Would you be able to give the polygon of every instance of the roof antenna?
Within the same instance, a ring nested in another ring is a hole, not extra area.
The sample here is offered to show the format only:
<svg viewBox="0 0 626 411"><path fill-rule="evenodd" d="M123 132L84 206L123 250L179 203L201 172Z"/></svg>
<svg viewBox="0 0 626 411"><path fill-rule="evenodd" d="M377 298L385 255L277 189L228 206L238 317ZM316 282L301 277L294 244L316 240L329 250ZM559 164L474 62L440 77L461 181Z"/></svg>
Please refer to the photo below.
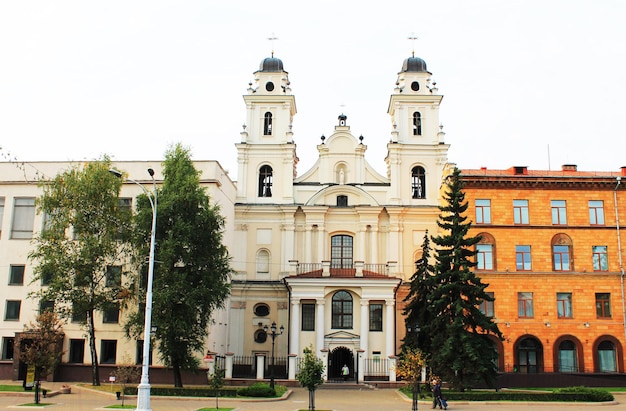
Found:
<svg viewBox="0 0 626 411"><path fill-rule="evenodd" d="M410 36L406 39L408 39L412 41L412 57L415 57L415 40L416 40L419 38L412 32Z"/></svg>
<svg viewBox="0 0 626 411"><path fill-rule="evenodd" d="M271 36L271 37L266 38L271 41L271 49L272 47L271 54L272 59L274 56L274 41L279 39L275 36L273 32Z"/></svg>

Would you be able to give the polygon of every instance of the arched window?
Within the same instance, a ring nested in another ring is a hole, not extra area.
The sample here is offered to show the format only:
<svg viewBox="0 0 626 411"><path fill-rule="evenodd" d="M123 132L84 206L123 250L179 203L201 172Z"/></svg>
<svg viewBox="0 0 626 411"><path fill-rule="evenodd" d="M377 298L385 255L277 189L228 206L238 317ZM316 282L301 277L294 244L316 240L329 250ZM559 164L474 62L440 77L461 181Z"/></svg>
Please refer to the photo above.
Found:
<svg viewBox="0 0 626 411"><path fill-rule="evenodd" d="M346 291L337 291L332 298L332 329L352 329L353 317L353 300L351 295Z"/></svg>
<svg viewBox="0 0 626 411"><path fill-rule="evenodd" d="M570 340L564 340L559 344L558 349L558 362L559 372L578 372L577 355L576 346L574 342Z"/></svg>
<svg viewBox="0 0 626 411"><path fill-rule="evenodd" d="M476 256L477 265L476 269L479 270L491 271L496 269L494 256L495 252L495 238L491 234L485 233L480 233L481 238L479 242L476 246L477 255Z"/></svg>
<svg viewBox="0 0 626 411"><path fill-rule="evenodd" d="M425 170L422 166L417 166L412 169L412 198L416 199L421 198L425 198L425 193L426 189L425 182L426 184L425 177Z"/></svg>
<svg viewBox="0 0 626 411"><path fill-rule="evenodd" d="M272 197L272 191L273 171L271 167L267 165L263 165L260 170L259 176L258 197Z"/></svg>
<svg viewBox="0 0 626 411"><path fill-rule="evenodd" d="M256 261L256 271L257 277L268 277L269 275L270 256L268 250L259 250L257 254Z"/></svg>
<svg viewBox="0 0 626 411"><path fill-rule="evenodd" d="M615 346L611 341L605 340L598 345L598 367L600 372L617 372L617 363L616 350Z"/></svg>
<svg viewBox="0 0 626 411"><path fill-rule="evenodd" d="M553 267L553 271L569 271L573 270L571 262L573 261L571 253L573 244L571 238L565 234L560 233L554 236L551 243L552 247Z"/></svg>
<svg viewBox="0 0 626 411"><path fill-rule="evenodd" d="M266 112L264 116L264 135L272 135L272 113L270 112Z"/></svg>
<svg viewBox="0 0 626 411"><path fill-rule="evenodd" d="M346 235L336 235L331 238L331 268L341 268L345 269L353 267L353 237Z"/></svg>
<svg viewBox="0 0 626 411"><path fill-rule="evenodd" d="M413 135L422 135L422 122L421 113L419 112L414 112L413 115Z"/></svg>

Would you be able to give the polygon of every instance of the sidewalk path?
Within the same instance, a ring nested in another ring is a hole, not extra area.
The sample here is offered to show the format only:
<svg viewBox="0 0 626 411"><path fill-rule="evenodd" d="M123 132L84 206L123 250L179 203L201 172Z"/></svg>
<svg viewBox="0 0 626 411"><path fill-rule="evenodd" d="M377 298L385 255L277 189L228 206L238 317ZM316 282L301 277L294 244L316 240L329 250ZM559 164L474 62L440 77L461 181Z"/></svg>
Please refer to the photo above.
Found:
<svg viewBox="0 0 626 411"><path fill-rule="evenodd" d="M358 390L320 389L315 394L316 410L351 411L411 411L411 402L392 389L373 390L369 389ZM626 393L616 395L616 401L610 404L534 403L485 403L449 402L449 411L464 410L476 411L495 407L499 410L516 411L540 411L556 410L565 411L590 411L594 410L609 411L626 411ZM106 406L120 403L113 393L104 393L86 388L72 386L72 393L59 395L41 400L52 405L42 409L54 411L84 411L101 410ZM239 411L294 411L308 408L308 392L300 388L295 388L287 398L279 401L250 401L219 398L220 407L232 407ZM151 407L153 411L194 411L203 407L215 407L215 399L168 398L151 397ZM14 395L7 393L0 396L0 410L33 409L18 406L33 401L34 393ZM431 409L431 402L420 401L419 410L426 411ZM136 404L136 397L127 397L125 404Z"/></svg>

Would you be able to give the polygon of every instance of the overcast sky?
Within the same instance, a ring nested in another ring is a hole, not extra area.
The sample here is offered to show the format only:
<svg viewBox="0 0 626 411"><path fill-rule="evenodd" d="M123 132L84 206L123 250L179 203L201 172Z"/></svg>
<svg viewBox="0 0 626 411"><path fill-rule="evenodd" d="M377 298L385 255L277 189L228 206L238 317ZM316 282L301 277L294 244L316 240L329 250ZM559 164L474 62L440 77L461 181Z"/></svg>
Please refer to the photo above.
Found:
<svg viewBox="0 0 626 411"><path fill-rule="evenodd" d="M14 157L20 161L93 159L107 153L117 160L161 160L169 144L179 142L191 148L195 159L216 159L237 179L236 144L245 119L243 96L262 59L269 56L273 46L267 38L275 35L274 49L289 75L298 112L293 127L301 175L314 163L321 134L331 135L340 113L345 113L354 136L363 135L369 162L382 174L392 124L386 110L400 68L414 47L416 55L424 59L444 99L439 113L450 148L449 160L462 168L528 166L533 169L560 169L562 164L578 164L579 170L616 171L626 164L625 120L626 116L626 0L420 1L246 1L176 0L123 1L1 0L0 9L0 162ZM407 39L413 33L420 38L414 42Z"/></svg>

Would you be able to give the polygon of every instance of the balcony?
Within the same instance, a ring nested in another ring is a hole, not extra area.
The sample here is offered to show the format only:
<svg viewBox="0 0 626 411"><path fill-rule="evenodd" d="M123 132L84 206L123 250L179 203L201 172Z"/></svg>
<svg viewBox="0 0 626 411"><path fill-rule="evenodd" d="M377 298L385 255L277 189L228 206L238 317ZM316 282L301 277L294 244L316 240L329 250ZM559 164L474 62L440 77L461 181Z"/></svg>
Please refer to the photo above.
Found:
<svg viewBox="0 0 626 411"><path fill-rule="evenodd" d="M325 277L338 278L388 278L398 264L395 262L391 262L379 264L367 264L361 261L355 261L352 268L343 268L333 267L330 261L323 261L320 263L301 263L296 260L290 261L292 268L291 272L298 277L307 278L321 278Z"/></svg>

